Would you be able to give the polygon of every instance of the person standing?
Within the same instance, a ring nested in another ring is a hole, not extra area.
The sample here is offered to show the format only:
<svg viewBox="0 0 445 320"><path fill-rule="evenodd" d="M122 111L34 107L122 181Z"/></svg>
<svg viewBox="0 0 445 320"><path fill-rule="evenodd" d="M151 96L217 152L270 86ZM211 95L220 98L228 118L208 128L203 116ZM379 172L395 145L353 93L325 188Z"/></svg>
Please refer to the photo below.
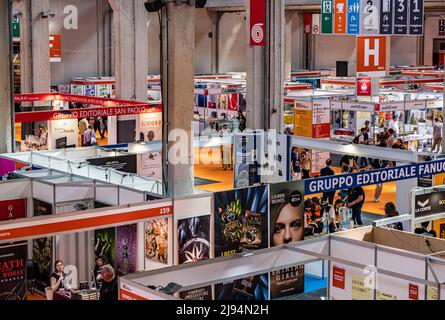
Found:
<svg viewBox="0 0 445 320"><path fill-rule="evenodd" d="M311 162L311 156L308 149L304 149L304 150L301 155L301 161L302 179L306 179L310 178Z"/></svg>
<svg viewBox="0 0 445 320"><path fill-rule="evenodd" d="M354 187L348 190L347 204L347 207L351 209L352 211L352 218L356 226L361 226L363 225L361 217L361 213L363 205L365 201L365 193L362 187Z"/></svg>
<svg viewBox="0 0 445 320"><path fill-rule="evenodd" d="M387 147L392 148L392 147L394 144L395 140L394 129L390 128L391 129L388 129L389 136L388 137L386 140L387 143Z"/></svg>
<svg viewBox="0 0 445 320"><path fill-rule="evenodd" d="M331 159L327 159L326 162L326 167L325 167L320 170L320 176L333 176L335 173L333 169L332 168L332 161ZM331 205L333 204L335 195L335 191L329 191L331 192L327 192L323 193L322 200L323 202L327 202L326 201Z"/></svg>
<svg viewBox="0 0 445 320"><path fill-rule="evenodd" d="M115 274L113 267L108 264L101 267L102 285L100 289L100 296L99 301L118 301L118 280Z"/></svg>
<svg viewBox="0 0 445 320"><path fill-rule="evenodd" d="M246 129L246 119L242 112L243 111L238 111L238 114L237 119L239 124L238 127L239 131L242 132Z"/></svg>
<svg viewBox="0 0 445 320"><path fill-rule="evenodd" d="M374 202L379 202L383 187L383 185L382 183L378 183L375 185ZM384 163L382 160L378 159L373 159L371 166L373 170L376 170L384 167Z"/></svg>
<svg viewBox="0 0 445 320"><path fill-rule="evenodd" d="M84 145L84 134L85 132L88 128L89 124L88 119L84 118L79 121L79 125L78 126L81 137L81 142L83 147Z"/></svg>
<svg viewBox="0 0 445 320"><path fill-rule="evenodd" d="M434 119L433 130L433 143L431 148L431 152L436 152L435 150L437 146L437 152L439 152L441 148L442 136L442 126L440 123L438 118L437 117Z"/></svg>
<svg viewBox="0 0 445 320"><path fill-rule="evenodd" d="M300 156L300 155L297 147L293 147L292 149L291 160L291 176L292 180L300 180L301 178Z"/></svg>
<svg viewBox="0 0 445 320"><path fill-rule="evenodd" d="M97 140L96 135L91 125L89 125L87 130L84 133L84 146L91 146L96 144L97 142Z"/></svg>
<svg viewBox="0 0 445 320"><path fill-rule="evenodd" d="M396 115L394 115L389 123L389 129L393 129L393 134L396 138L397 137L399 133L399 129L398 118Z"/></svg>
<svg viewBox="0 0 445 320"><path fill-rule="evenodd" d="M232 147L230 142L225 144L224 139L230 139L230 131L227 124L224 124L222 129L219 133L222 138L221 144L222 143L221 149L222 155L222 164L223 170L228 170L226 169L231 168L232 160L232 154L231 156L232 151Z"/></svg>
<svg viewBox="0 0 445 320"><path fill-rule="evenodd" d="M387 202L385 205L385 216L386 218L398 216L399 214L393 202ZM397 223L393 223L388 226L389 228L403 231L403 226L401 222L395 222Z"/></svg>
<svg viewBox="0 0 445 320"><path fill-rule="evenodd" d="M108 129L107 126L107 120L101 117L99 117L98 120L98 124L99 132L101 139L104 139L105 137L105 132L106 134Z"/></svg>

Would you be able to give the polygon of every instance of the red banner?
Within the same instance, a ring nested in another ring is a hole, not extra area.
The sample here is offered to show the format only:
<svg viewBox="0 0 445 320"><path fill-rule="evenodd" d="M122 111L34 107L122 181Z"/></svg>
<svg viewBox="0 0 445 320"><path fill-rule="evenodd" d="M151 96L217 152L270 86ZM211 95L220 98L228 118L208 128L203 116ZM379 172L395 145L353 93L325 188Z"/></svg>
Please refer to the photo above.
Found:
<svg viewBox="0 0 445 320"><path fill-rule="evenodd" d="M19 103L20 102L52 101L62 101L66 102L79 103L102 106L106 107L117 106L143 105L148 106L148 104L143 102L134 101L128 100L115 99L96 97L77 95L73 94L57 93L30 93L26 94L19 94L14 96L14 101Z"/></svg>
<svg viewBox="0 0 445 320"><path fill-rule="evenodd" d="M8 200L0 201L0 221L7 221L12 219L25 218L26 216L26 205L27 199L16 199L12 200Z"/></svg>
<svg viewBox="0 0 445 320"><path fill-rule="evenodd" d="M140 114L149 113L162 112L161 105L133 105L129 106L119 106L109 107L87 108L80 109L58 110L43 111L31 112L27 112L15 113L15 122L19 123L41 121L45 121L69 119L76 119L100 117L119 116Z"/></svg>
<svg viewBox="0 0 445 320"><path fill-rule="evenodd" d="M371 96L371 79L370 77L367 77L363 78L357 78L357 96Z"/></svg>
<svg viewBox="0 0 445 320"><path fill-rule="evenodd" d="M265 0L250 0L250 46L265 46L266 42L265 38L266 36L266 22L265 24L266 16L266 5Z"/></svg>
<svg viewBox="0 0 445 320"><path fill-rule="evenodd" d="M333 278L332 283L333 287L339 288L341 289L345 289L345 269L338 267L334 266L333 269Z"/></svg>
<svg viewBox="0 0 445 320"><path fill-rule="evenodd" d="M308 13L304 13L304 22L305 28L304 30L306 34L311 34L312 28L312 14Z"/></svg>

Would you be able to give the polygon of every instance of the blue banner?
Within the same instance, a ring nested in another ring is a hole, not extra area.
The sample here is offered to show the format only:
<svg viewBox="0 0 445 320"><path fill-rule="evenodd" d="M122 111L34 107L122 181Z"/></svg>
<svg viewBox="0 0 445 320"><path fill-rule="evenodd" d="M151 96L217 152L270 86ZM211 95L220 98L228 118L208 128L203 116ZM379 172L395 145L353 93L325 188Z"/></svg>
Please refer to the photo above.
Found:
<svg viewBox="0 0 445 320"><path fill-rule="evenodd" d="M360 4L359 0L348 0L347 5L347 33L350 34L359 34L359 30L360 22L359 18L360 10Z"/></svg>
<svg viewBox="0 0 445 320"><path fill-rule="evenodd" d="M332 176L316 178L305 180L305 195L347 189L354 187L358 187L383 183L400 180L409 179L425 176L437 174L445 172L445 159L432 161L414 164L398 166L374 170L370 170L348 174L343 174Z"/></svg>

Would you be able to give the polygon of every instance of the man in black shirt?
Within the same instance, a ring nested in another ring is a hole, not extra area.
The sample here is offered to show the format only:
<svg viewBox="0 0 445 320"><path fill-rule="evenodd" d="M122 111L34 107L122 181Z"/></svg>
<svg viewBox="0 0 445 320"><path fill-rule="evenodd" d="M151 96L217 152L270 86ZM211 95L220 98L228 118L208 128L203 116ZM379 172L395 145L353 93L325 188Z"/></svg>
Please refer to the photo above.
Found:
<svg viewBox="0 0 445 320"><path fill-rule="evenodd" d="M343 155L341 159L340 160L340 167L342 167L342 169L345 165L349 166L350 169L350 173L354 172L353 171L354 167L356 167L356 161L354 157L349 155Z"/></svg>
<svg viewBox="0 0 445 320"><path fill-rule="evenodd" d="M347 198L348 203L347 206L352 209L352 217L355 224L356 225L362 226L363 224L361 218L361 213L362 207L365 201L365 193L362 187L355 187L348 190L348 200Z"/></svg>
<svg viewBox="0 0 445 320"><path fill-rule="evenodd" d="M111 265L105 265L101 267L102 285L100 289L100 300L105 301L118 301L118 279L115 275L115 271Z"/></svg>
<svg viewBox="0 0 445 320"><path fill-rule="evenodd" d="M335 174L334 170L331 168L332 164L332 160L331 159L327 159L326 162L326 167L322 168L320 171L320 176L331 176ZM322 202L326 202L327 199L328 201L328 202L331 206L333 204L335 193L335 191L330 191L332 192L327 192L323 193L322 200Z"/></svg>

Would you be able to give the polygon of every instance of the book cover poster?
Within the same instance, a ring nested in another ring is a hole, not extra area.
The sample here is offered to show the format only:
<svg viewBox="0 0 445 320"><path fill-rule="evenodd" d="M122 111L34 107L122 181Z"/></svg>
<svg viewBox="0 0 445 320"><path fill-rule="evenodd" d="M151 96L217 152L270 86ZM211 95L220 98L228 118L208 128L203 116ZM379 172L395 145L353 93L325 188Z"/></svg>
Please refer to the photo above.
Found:
<svg viewBox="0 0 445 320"><path fill-rule="evenodd" d="M32 248L33 255L34 275L35 283L35 287L42 292L45 292L45 287L50 285L50 278L53 262L53 257L52 253L53 249L53 237L47 237L43 238L33 239L33 250Z"/></svg>
<svg viewBox="0 0 445 320"><path fill-rule="evenodd" d="M0 300L25 300L27 291L26 286L26 271L27 249L27 244L18 244L14 245L8 245L0 247Z"/></svg>
<svg viewBox="0 0 445 320"><path fill-rule="evenodd" d="M137 224L128 225L120 226L116 228L116 271L118 276L122 276L127 274L136 272L136 257L137 253L136 249L137 233Z"/></svg>
<svg viewBox="0 0 445 320"><path fill-rule="evenodd" d="M268 274L263 274L236 280L229 283L215 284L215 300L249 300L253 301L264 300L269 300L268 287Z"/></svg>
<svg viewBox="0 0 445 320"><path fill-rule="evenodd" d="M34 216L50 215L53 214L52 206L51 204L40 200L34 199L33 200L34 212Z"/></svg>
<svg viewBox="0 0 445 320"><path fill-rule="evenodd" d="M304 180L299 181L287 182L270 185L270 246L272 247L292 242L300 241L304 239ZM280 270L270 273L271 299L304 292L304 265Z"/></svg>
<svg viewBox="0 0 445 320"><path fill-rule="evenodd" d="M210 216L203 216L199 217L195 217L187 219L178 220L178 243L179 247L178 256L178 263L180 264L196 262L202 260L209 259L210 255Z"/></svg>
<svg viewBox="0 0 445 320"><path fill-rule="evenodd" d="M268 247L268 242L267 238L268 234L267 222L268 212L268 190L267 186L259 186L239 189L215 193L214 198L215 236L215 257L228 255L243 251L245 249L254 250Z"/></svg>
<svg viewBox="0 0 445 320"><path fill-rule="evenodd" d="M27 217L26 216L26 209L27 199L15 199L11 200L8 200L0 201L0 221L6 221L14 219L23 218Z"/></svg>
<svg viewBox="0 0 445 320"><path fill-rule="evenodd" d="M94 247L95 259L102 255L104 255L111 266L115 267L116 255L116 232L115 228L108 228L104 229L95 230L94 233L95 240Z"/></svg>
<svg viewBox="0 0 445 320"><path fill-rule="evenodd" d="M199 288L187 291L180 292L179 296L180 296L181 299L186 300L212 300L212 288L211 286L207 286L205 287Z"/></svg>
<svg viewBox="0 0 445 320"><path fill-rule="evenodd" d="M167 218L163 219L159 219L153 220L146 222L145 227L145 254L146 258L157 261L162 263L167 264L168 260L168 219Z"/></svg>

